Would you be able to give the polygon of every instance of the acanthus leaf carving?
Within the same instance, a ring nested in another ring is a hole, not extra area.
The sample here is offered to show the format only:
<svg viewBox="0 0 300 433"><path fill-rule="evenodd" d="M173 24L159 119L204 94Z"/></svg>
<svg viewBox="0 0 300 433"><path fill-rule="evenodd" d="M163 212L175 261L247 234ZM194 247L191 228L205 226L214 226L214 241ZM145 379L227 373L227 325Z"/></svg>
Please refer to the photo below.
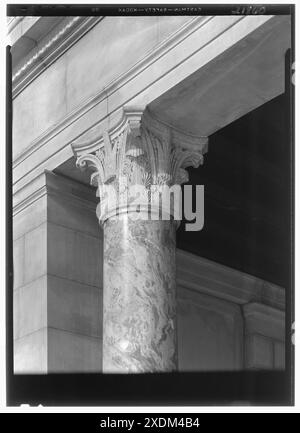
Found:
<svg viewBox="0 0 300 433"><path fill-rule="evenodd" d="M189 178L188 172L187 172L186 168L191 167L195 168L199 167L199 165L203 164L203 159L204 159L203 155L199 152L188 150L182 150L177 148L173 150L172 157L172 171L174 184L182 184L188 182Z"/></svg>
<svg viewBox="0 0 300 433"><path fill-rule="evenodd" d="M102 147L95 152L80 155L77 160L77 165L82 168L91 167L93 171L90 182L98 188L97 193L101 200L108 201L109 197L103 193L104 185L112 185L117 196L128 196L129 201L135 198L128 195L131 186L140 185L145 187L149 192L152 187L159 189L163 186L181 185L189 180L187 167L197 167L203 163L203 154L207 149L207 138L187 135L153 118L148 111L138 113L133 110L125 110L121 126L110 130L106 130L102 135Z"/></svg>

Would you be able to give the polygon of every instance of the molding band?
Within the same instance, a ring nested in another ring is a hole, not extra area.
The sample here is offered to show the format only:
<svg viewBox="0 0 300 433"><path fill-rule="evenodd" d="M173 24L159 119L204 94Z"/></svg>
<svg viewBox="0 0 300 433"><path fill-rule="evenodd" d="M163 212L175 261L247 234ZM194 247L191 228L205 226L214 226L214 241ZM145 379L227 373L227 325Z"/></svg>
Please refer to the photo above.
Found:
<svg viewBox="0 0 300 433"><path fill-rule="evenodd" d="M73 17L56 33L46 42L40 48L34 49L37 51L12 75L13 90L13 99L39 75L76 42L80 38L100 21L104 17Z"/></svg>

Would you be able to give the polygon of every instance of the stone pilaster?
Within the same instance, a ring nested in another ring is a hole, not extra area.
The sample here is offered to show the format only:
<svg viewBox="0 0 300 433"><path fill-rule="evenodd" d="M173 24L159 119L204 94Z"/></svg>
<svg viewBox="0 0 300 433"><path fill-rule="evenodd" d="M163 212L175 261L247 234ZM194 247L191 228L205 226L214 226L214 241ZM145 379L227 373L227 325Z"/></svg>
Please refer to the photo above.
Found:
<svg viewBox="0 0 300 433"><path fill-rule="evenodd" d="M13 292L14 336L14 374L21 374L93 372L101 372L102 342L102 332L99 314L102 303L102 234L95 219L96 199L91 188L61 176L46 171L29 184L14 197L15 202L13 223L14 231L14 288Z"/></svg>
<svg viewBox="0 0 300 433"><path fill-rule="evenodd" d="M285 315L284 311L256 302L249 302L243 306L243 311L245 326L245 369L265 369L269 370L276 369L285 369Z"/></svg>
<svg viewBox="0 0 300 433"><path fill-rule="evenodd" d="M148 111L124 109L121 122L115 127L105 131L96 139L73 143L73 147L77 160L77 165L82 168L92 167L91 183L97 187L97 194L100 200L97 209L97 216L104 229L103 306L103 371L121 373L173 371L177 369L176 279L175 264L176 240L176 228L180 203L173 197L170 206L164 207L161 200L162 194L171 187L174 191L189 179L185 168L189 166L198 167L203 161L203 155L207 147L207 138L188 135L158 121Z"/></svg>

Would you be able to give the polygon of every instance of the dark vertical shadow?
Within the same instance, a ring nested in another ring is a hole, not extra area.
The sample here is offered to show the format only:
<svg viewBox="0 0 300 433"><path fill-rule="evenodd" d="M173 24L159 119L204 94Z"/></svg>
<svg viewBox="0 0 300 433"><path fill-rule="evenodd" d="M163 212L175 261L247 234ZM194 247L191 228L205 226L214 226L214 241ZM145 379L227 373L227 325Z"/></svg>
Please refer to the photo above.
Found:
<svg viewBox="0 0 300 433"><path fill-rule="evenodd" d="M283 223L285 226L285 235L288 240L290 252L287 258L286 269L286 320L285 339L286 343L285 347L286 383L288 387L291 401L294 401L294 345L292 342L293 326L295 319L295 301L294 266L294 227L295 219L294 215L295 209L294 205L295 189L295 158L294 135L294 86L292 82L293 66L294 62L293 47L293 41L292 48L286 52L285 61L285 88L284 101L285 123L285 135L286 153L284 163L286 197L285 210L285 217ZM292 22L292 42L293 36L294 27Z"/></svg>
<svg viewBox="0 0 300 433"><path fill-rule="evenodd" d="M10 46L7 46L6 51L6 375L7 383L6 394L7 404L11 401L12 395L13 354L13 253L12 244L13 240L12 233L12 67Z"/></svg>

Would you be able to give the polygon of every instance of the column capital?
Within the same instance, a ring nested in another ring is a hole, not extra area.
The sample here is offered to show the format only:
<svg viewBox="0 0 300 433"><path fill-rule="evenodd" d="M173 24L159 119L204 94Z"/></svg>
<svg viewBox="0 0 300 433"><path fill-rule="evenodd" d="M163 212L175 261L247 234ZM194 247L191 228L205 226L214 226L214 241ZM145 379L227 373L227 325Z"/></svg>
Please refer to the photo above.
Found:
<svg viewBox="0 0 300 433"><path fill-rule="evenodd" d="M94 130L88 132L71 144L77 160L77 167L84 169L88 167L92 169L91 184L97 187L100 201L105 201L105 186L113 186L118 196L130 187L135 186L143 186L147 192L154 186L169 186L180 185L188 181L187 167L197 167L203 163L203 156L208 147L208 138L194 136L185 132L180 131L173 127L162 122L151 113L147 107L144 111L141 107L124 107L120 119L113 127L107 128L98 133ZM103 209L98 214L100 220L104 220Z"/></svg>

